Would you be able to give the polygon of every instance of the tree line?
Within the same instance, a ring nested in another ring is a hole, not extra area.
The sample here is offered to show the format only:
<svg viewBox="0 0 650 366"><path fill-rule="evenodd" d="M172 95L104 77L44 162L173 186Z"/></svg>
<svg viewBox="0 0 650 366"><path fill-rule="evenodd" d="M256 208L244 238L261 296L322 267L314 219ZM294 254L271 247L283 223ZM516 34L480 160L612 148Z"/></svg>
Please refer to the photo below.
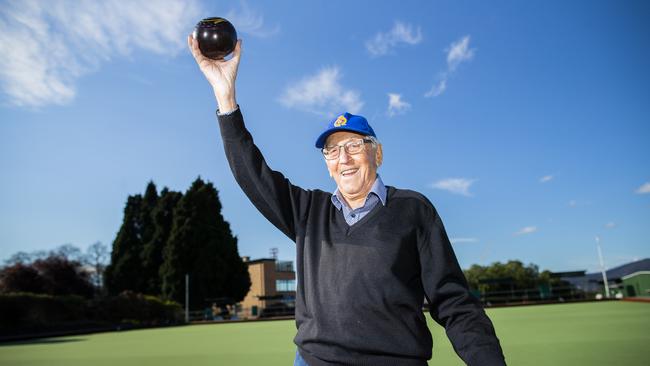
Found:
<svg viewBox="0 0 650 366"><path fill-rule="evenodd" d="M165 187L159 194L154 183L150 181L143 195L137 194L128 197L124 211L123 221L113 245L110 262L104 274L105 285L109 295L129 290L139 293L154 295L184 304L185 296L185 274L189 275L189 291L191 308L197 309L205 306L211 298L230 298L234 302L241 301L249 291L250 281L247 266L239 256L236 237L232 234L229 223L221 215L222 206L216 188L209 182L204 182L199 176L185 193L172 191Z"/></svg>
<svg viewBox="0 0 650 366"><path fill-rule="evenodd" d="M521 261L515 260L509 260L507 263L495 262L489 265L483 266L475 264L463 272L471 288L484 293L504 291L532 289L541 286L566 286L568 284L559 278L553 277L551 271L545 270L540 272L539 267L533 264L524 265Z"/></svg>
<svg viewBox="0 0 650 366"><path fill-rule="evenodd" d="M12 255L0 270L0 293L11 293L24 292L57 296L76 295L88 298L101 294L101 276L105 267L108 254L107 247L100 242L96 242L89 246L84 254L79 248L69 244L64 244L51 251L38 251L29 253L21 251Z"/></svg>
<svg viewBox="0 0 650 366"><path fill-rule="evenodd" d="M241 301L249 291L250 281L247 266L239 256L236 237L232 234L229 223L221 215L222 208L216 188L209 182L204 182L199 176L185 193L170 190L166 187L159 193L154 182L149 182L144 193L127 196L122 223L113 242L109 261L106 265L107 249L100 243L93 244L85 255L78 249L68 244L50 252L18 253L12 256L0 271L0 291L43 293L52 295L113 296L126 291L154 296L184 304L185 296L185 275L189 275L190 308L197 309L204 307L208 301L215 298L228 299L233 303Z"/></svg>

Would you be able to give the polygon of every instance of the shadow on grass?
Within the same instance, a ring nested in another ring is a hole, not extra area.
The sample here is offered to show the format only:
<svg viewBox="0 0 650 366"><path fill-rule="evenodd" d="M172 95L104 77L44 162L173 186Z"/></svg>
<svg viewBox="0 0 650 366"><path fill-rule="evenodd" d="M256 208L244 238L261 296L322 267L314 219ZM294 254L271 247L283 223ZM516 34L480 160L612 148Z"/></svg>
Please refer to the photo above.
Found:
<svg viewBox="0 0 650 366"><path fill-rule="evenodd" d="M87 339L83 337L67 337L65 338L40 338L20 341L16 341L3 343L0 343L0 348L8 346L35 345L42 344L59 344L64 343L85 341Z"/></svg>

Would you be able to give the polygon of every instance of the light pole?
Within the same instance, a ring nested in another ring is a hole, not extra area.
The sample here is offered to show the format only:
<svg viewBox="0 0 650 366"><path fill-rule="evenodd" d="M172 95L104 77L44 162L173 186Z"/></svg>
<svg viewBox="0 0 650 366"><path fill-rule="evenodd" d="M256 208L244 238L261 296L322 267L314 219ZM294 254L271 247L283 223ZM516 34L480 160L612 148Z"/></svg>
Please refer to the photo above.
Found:
<svg viewBox="0 0 650 366"><path fill-rule="evenodd" d="M189 324L189 274L186 274L185 277L185 322Z"/></svg>
<svg viewBox="0 0 650 366"><path fill-rule="evenodd" d="M597 247L599 258L601 270L602 275L605 288L606 299L610 297L610 295L608 283L602 252L600 244L600 240L599 236L595 236Z"/></svg>

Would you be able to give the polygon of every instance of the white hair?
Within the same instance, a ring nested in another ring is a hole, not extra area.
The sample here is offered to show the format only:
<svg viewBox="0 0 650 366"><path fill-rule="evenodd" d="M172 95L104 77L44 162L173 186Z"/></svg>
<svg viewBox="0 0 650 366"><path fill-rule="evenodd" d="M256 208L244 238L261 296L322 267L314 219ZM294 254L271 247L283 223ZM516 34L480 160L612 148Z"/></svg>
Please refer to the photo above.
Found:
<svg viewBox="0 0 650 366"><path fill-rule="evenodd" d="M378 139L374 136L369 135L365 137L370 140L371 140L371 142L375 148L379 145L381 144Z"/></svg>

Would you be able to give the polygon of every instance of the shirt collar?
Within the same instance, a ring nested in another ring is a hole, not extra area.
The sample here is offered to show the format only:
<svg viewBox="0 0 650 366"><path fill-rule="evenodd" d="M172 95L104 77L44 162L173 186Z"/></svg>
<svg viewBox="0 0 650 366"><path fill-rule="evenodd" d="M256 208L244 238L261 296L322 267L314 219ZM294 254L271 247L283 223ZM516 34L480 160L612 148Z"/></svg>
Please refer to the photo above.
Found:
<svg viewBox="0 0 650 366"><path fill-rule="evenodd" d="M375 194L379 199L381 203L385 206L386 202L387 190L382 180L378 174L374 182L368 195ZM344 201L338 188L338 187L331 196L331 200L334 206L339 210L342 208L342 204Z"/></svg>

